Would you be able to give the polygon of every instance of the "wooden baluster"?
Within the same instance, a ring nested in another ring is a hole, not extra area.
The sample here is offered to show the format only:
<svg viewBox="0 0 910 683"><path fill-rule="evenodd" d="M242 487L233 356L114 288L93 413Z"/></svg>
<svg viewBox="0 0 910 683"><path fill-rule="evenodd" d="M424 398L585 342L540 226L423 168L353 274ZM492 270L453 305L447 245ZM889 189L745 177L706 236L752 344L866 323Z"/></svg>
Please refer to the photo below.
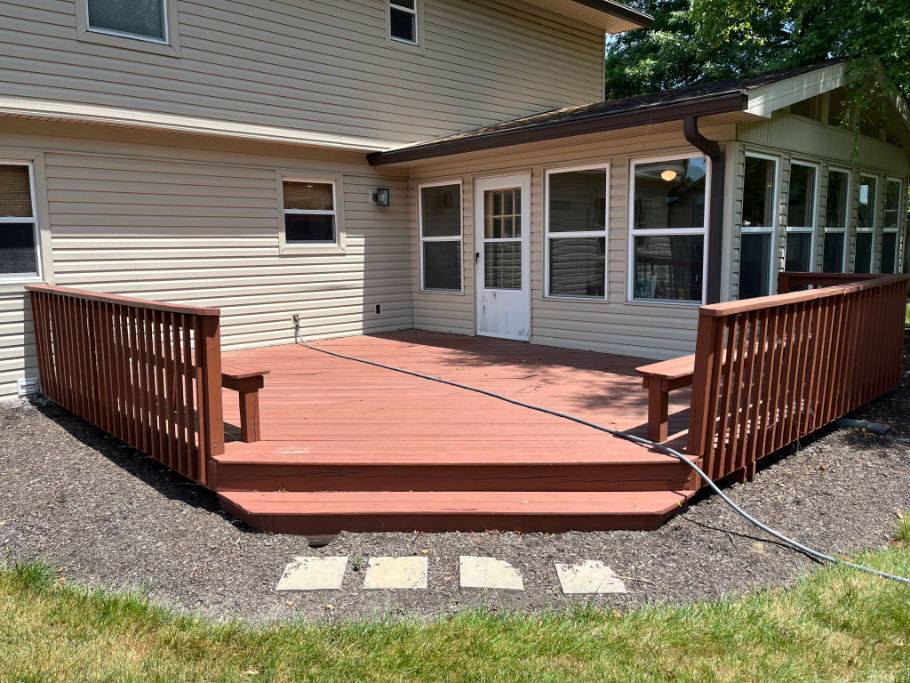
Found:
<svg viewBox="0 0 910 683"><path fill-rule="evenodd" d="M192 342L193 316L183 315L183 338L185 397L187 420L186 455L187 469L182 472L191 478L196 480L200 479L196 450L195 406L193 386L194 370L193 372Z"/></svg>

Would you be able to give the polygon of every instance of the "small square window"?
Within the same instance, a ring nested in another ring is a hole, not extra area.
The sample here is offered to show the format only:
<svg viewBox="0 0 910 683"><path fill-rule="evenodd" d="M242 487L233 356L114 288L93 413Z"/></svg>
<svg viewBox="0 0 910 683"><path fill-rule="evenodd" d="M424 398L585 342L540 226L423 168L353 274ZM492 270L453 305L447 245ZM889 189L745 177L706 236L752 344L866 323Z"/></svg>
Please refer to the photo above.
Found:
<svg viewBox="0 0 910 683"><path fill-rule="evenodd" d="M417 5L417 0L389 0L389 25L390 35L393 40L413 44L418 44L417 16L418 12Z"/></svg>
<svg viewBox="0 0 910 683"><path fill-rule="evenodd" d="M335 244L337 240L337 232L335 202L335 183L285 180L282 185L283 191L285 229L285 239L287 243L296 243Z"/></svg>
<svg viewBox="0 0 910 683"><path fill-rule="evenodd" d="M88 12L87 21L89 30L145 39L163 43L167 43L166 6L167 0L86 0Z"/></svg>
<svg viewBox="0 0 910 683"><path fill-rule="evenodd" d="M31 167L25 163L6 164L0 161L0 279L34 278L39 276L37 222L33 197Z"/></svg>

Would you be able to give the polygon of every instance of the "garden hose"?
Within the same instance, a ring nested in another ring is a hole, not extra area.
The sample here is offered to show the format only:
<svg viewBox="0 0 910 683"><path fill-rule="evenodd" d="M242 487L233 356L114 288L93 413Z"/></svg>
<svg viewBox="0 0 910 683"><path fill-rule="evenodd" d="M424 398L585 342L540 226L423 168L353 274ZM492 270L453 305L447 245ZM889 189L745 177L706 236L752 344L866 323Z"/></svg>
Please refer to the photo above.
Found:
<svg viewBox="0 0 910 683"><path fill-rule="evenodd" d="M475 392L522 407L548 414L584 425L643 446L649 447L676 458L687 465L699 475L715 493L737 513L749 522L773 537L801 552L819 561L842 565L889 579L910 584L910 578L888 573L822 553L800 543L776 531L749 514L727 496L702 469L683 454L669 447L629 433L607 427L573 415L528 403L494 392L453 381L348 355L312 346L299 334L299 324L295 319L295 337L308 349L320 352L343 359L358 362Z"/></svg>

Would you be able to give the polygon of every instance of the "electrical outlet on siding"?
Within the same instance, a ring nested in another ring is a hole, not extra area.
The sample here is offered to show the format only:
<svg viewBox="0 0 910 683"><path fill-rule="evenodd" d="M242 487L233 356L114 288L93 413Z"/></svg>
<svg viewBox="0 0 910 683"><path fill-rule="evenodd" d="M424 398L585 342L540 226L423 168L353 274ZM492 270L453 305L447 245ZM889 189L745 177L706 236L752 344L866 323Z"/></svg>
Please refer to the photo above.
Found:
<svg viewBox="0 0 910 683"><path fill-rule="evenodd" d="M382 304L375 304L374 310L376 315L382 315Z"/></svg>

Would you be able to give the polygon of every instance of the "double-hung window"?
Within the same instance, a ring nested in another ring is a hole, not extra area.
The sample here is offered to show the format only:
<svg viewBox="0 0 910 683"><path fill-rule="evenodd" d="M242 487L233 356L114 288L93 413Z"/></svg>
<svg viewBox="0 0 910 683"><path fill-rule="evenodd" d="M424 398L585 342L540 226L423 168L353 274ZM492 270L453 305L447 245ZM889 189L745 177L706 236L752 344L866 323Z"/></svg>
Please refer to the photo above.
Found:
<svg viewBox="0 0 910 683"><path fill-rule="evenodd" d="M338 233L336 183L331 181L285 179L283 181L284 232L286 244L317 245L334 245L338 243Z"/></svg>
<svg viewBox="0 0 910 683"><path fill-rule="evenodd" d="M632 186L630 192L633 209L630 213L630 275L628 285L628 299L635 301L663 300L703 304L704 296L707 187L708 170L706 157L698 156L633 161L631 169Z"/></svg>
<svg viewBox="0 0 910 683"><path fill-rule="evenodd" d="M793 161L790 168L787 215L787 227L785 271L811 272L813 268L813 246L816 223L816 204L818 171L817 166Z"/></svg>
<svg viewBox="0 0 910 683"><path fill-rule="evenodd" d="M902 184L899 179L887 178L885 182L885 190L881 258L881 273L892 274L900 271L897 261L899 254L899 230L901 215L901 207L905 205L902 189Z"/></svg>
<svg viewBox="0 0 910 683"><path fill-rule="evenodd" d="M421 289L425 291L462 292L462 215L461 182L451 182L423 185L419 187L420 242L421 274Z"/></svg>
<svg viewBox="0 0 910 683"><path fill-rule="evenodd" d="M823 254L823 272L830 273L841 273L845 271L846 257L847 231L850 215L849 211L851 188L851 175L849 171L831 168L828 173Z"/></svg>
<svg viewBox="0 0 910 683"><path fill-rule="evenodd" d="M607 212L608 166L548 171L546 175L547 184L546 231L546 296L604 299L606 295Z"/></svg>
<svg viewBox="0 0 910 683"><path fill-rule="evenodd" d="M168 43L167 4L178 0L76 0L87 3L87 24L90 31L161 43Z"/></svg>
<svg viewBox="0 0 910 683"><path fill-rule="evenodd" d="M0 161L0 280L32 279L40 276L39 243L38 227L32 165L27 162L10 162Z"/></svg>
<svg viewBox="0 0 910 683"><path fill-rule="evenodd" d="M874 238L876 222L877 186L878 178L874 176L861 175L859 184L855 249L854 273L872 273L873 269L874 247Z"/></svg>
<svg viewBox="0 0 910 683"><path fill-rule="evenodd" d="M740 266L738 298L745 299L769 295L771 291L772 255L776 223L777 158L748 153L745 158L740 255Z"/></svg>
<svg viewBox="0 0 910 683"><path fill-rule="evenodd" d="M414 45L418 44L418 0L389 0L389 29L391 40Z"/></svg>

